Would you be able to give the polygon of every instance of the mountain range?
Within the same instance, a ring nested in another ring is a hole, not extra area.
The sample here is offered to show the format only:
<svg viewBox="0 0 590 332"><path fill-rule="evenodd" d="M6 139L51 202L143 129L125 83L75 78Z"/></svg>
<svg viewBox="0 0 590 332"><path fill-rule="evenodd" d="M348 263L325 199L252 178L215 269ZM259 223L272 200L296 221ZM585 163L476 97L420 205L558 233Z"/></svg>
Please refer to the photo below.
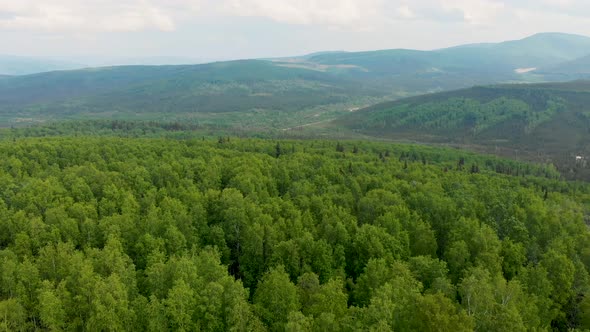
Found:
<svg viewBox="0 0 590 332"><path fill-rule="evenodd" d="M151 66L119 66L48 72L0 79L0 124L4 126L30 118L33 122L69 118L109 118L115 115L121 118L140 119L147 116L190 118L202 114L253 112L283 112L292 113L316 107L336 108L340 105L353 105L354 109L378 101L391 100L416 95L489 84L535 82L581 78L588 70L586 64L590 55L590 37L556 33L543 33L520 40L500 43L473 44L432 51L405 50L401 49L366 52L326 52L291 58L221 62L199 65Z"/></svg>

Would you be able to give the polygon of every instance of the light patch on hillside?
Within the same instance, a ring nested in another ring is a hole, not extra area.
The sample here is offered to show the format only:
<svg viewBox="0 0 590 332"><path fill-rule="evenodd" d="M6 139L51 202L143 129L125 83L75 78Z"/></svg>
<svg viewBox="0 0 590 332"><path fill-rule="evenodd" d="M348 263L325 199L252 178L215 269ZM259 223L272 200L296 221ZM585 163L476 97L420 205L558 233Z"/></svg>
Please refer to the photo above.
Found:
<svg viewBox="0 0 590 332"><path fill-rule="evenodd" d="M535 67L533 68L521 68L515 69L515 72L519 74L522 74L531 72L536 70L537 68Z"/></svg>
<svg viewBox="0 0 590 332"><path fill-rule="evenodd" d="M273 61L276 65L280 67L295 68L313 70L322 72L326 72L330 70L339 69L343 69L350 70L354 69L363 71L364 72L368 72L367 69L360 66L354 65L326 65L314 63L298 61L299 60L293 60L291 61Z"/></svg>

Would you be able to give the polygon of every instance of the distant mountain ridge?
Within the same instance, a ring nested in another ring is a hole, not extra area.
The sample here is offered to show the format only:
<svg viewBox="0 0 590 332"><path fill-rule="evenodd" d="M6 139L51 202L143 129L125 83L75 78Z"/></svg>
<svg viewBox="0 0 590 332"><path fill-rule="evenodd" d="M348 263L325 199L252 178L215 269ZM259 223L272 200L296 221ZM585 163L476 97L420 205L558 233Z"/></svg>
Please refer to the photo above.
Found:
<svg viewBox="0 0 590 332"><path fill-rule="evenodd" d="M351 64L360 66L368 64L368 69L383 69L372 62L366 60L386 60L389 56L393 66L396 61L404 60L400 65L407 65L407 57L415 57L417 63L427 64L431 66L444 65L465 66L460 62L470 57L481 57L484 63L506 64L531 67L536 66L545 66L573 60L590 54L590 37L563 33L540 33L523 39L496 43L485 43L460 45L453 47L428 51L422 51L407 49L393 49L361 52L335 51L321 51L297 57L265 58L260 60L296 60L328 65L340 65ZM24 75L57 70L75 70L98 65L113 66L120 62L122 66L135 65L166 65L203 64L204 60L175 56L133 57L106 57L102 59L98 57L80 57L76 60L72 57L52 58L0 55L0 75Z"/></svg>
<svg viewBox="0 0 590 332"><path fill-rule="evenodd" d="M57 60L39 57L29 57L6 55L0 55L0 75L4 76L9 75L11 76L16 75L23 75L60 70L71 70L85 67L85 65L77 63L66 61Z"/></svg>
<svg viewBox="0 0 590 332"><path fill-rule="evenodd" d="M157 56L115 57L98 56L42 57L0 55L0 75L16 76L23 75L29 75L54 71L73 70L101 67L126 66L151 66L172 65L201 64L213 62L212 60L202 59L189 57Z"/></svg>
<svg viewBox="0 0 590 332"><path fill-rule="evenodd" d="M478 71L501 71L508 75L516 69L525 67L530 68L557 64L590 54L590 37L556 33L541 33L524 39L499 43L472 44L430 51L421 51L401 49L361 52L353 52L317 55L309 58L310 62L333 65L340 64L356 65L370 70L396 74L415 71L428 71L434 68L440 71L453 72Z"/></svg>
<svg viewBox="0 0 590 332"><path fill-rule="evenodd" d="M12 119L61 119L65 117L107 117L115 114L140 120L148 114L162 116L173 115L190 118L194 113L232 113L264 111L292 112L314 107L345 104L367 105L364 100L396 99L416 95L465 88L477 85L513 82L534 82L550 80L576 78L579 73L544 74L537 68L552 68L590 54L590 37L553 33L535 35L521 40L492 44L476 44L431 51L403 50L387 50L363 52L323 52L301 57L279 59L218 62L198 65L142 66L119 66L52 72L4 78L0 80L0 125L4 125Z"/></svg>
<svg viewBox="0 0 590 332"><path fill-rule="evenodd" d="M494 49L499 54L506 56L512 56L529 57L533 55L548 59L545 61L559 62L573 59L587 55L590 47L590 38L586 36L562 33L540 33L518 40L507 41L498 43L473 44L449 48L438 50L444 52L454 51L465 48L487 50Z"/></svg>

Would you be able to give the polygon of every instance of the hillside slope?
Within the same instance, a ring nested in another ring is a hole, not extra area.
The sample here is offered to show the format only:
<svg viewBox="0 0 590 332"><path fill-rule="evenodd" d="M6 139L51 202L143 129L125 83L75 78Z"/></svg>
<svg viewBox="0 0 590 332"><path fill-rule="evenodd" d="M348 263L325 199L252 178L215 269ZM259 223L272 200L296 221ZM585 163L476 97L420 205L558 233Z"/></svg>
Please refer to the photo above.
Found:
<svg viewBox="0 0 590 332"><path fill-rule="evenodd" d="M590 81L577 81L566 83L554 83L530 85L504 85L481 87L416 97L378 105L347 115L336 121L336 124L370 136L413 140L423 142L454 144L472 147L495 153L553 162L562 168L574 172L582 172L576 164L576 156L590 159ZM585 169L584 177L590 175ZM582 160L577 161L581 164L587 164Z"/></svg>
<svg viewBox="0 0 590 332"><path fill-rule="evenodd" d="M590 77L590 53L589 55L555 65L546 67L541 69L536 72L550 78L559 79L564 77L567 78L575 77L576 78L585 78Z"/></svg>
<svg viewBox="0 0 590 332"><path fill-rule="evenodd" d="M0 82L0 114L28 114L60 117L67 114L120 112L129 114L159 112L189 113L194 112L222 112L260 108L272 108L282 110L298 109L310 105L331 103L347 99L358 94L372 94L357 83L343 80L326 73L305 69L282 67L266 61L249 60L201 65L171 66L129 66L55 72L10 78Z"/></svg>

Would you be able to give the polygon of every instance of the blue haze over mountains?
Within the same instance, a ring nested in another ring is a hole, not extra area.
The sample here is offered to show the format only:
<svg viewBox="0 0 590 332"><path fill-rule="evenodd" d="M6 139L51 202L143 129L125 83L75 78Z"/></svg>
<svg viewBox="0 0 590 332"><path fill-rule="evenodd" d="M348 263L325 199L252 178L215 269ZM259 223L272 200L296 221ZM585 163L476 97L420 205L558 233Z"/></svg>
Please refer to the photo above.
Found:
<svg viewBox="0 0 590 332"><path fill-rule="evenodd" d="M259 110L295 111L318 105L332 105L358 99L395 99L422 94L496 83L529 83L587 78L590 52L590 37L557 33L542 33L521 40L492 44L475 44L431 51L421 51L400 49L365 52L325 52L290 58L230 61L204 64L166 65L114 66L68 70L86 65L73 62L43 61L39 59L7 57L0 58L0 74L15 75L38 71L51 71L21 76L0 78L0 117L37 117L57 119L62 117L83 114L123 114L162 113L177 114L235 112ZM169 58L151 58L153 64L176 63ZM128 60L132 63L142 63L140 59ZM181 63L190 59L174 58Z"/></svg>

